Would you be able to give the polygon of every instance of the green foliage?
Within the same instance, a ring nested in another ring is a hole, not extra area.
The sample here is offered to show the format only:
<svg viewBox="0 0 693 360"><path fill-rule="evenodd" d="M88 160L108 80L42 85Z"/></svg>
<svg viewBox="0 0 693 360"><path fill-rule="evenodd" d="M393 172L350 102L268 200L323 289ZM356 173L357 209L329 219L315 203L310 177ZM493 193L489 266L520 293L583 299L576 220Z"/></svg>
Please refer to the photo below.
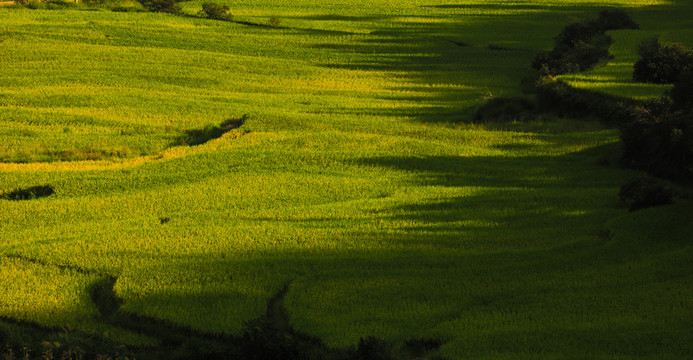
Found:
<svg viewBox="0 0 693 360"><path fill-rule="evenodd" d="M328 350L322 342L318 339L298 333L290 331L288 332L276 327L276 324L266 317L261 317L246 324L246 328L241 338L240 358L251 360L273 360L294 359L317 360L326 358Z"/></svg>
<svg viewBox="0 0 693 360"><path fill-rule="evenodd" d="M562 81L546 77L541 79L537 85L536 90L537 108L543 111L549 111L562 116L567 116L579 118L584 118L589 117L598 119L603 122L617 125L630 121L632 117L632 109L638 102L631 99L605 94L599 92L583 89L576 88L569 85Z"/></svg>
<svg viewBox="0 0 693 360"><path fill-rule="evenodd" d="M74 7L76 6L76 3L72 1L58 0L50 0L45 3L49 6L54 6L55 8Z"/></svg>
<svg viewBox="0 0 693 360"><path fill-rule="evenodd" d="M681 74L687 71L693 71L693 54L680 44L673 44L662 47L657 37L654 37L644 41L640 44L638 52L641 57L634 65L633 80L639 82L666 84L675 83Z"/></svg>
<svg viewBox="0 0 693 360"><path fill-rule="evenodd" d="M693 121L693 69L679 76L678 80L674 85L670 93L672 104L677 111L681 111L686 116Z"/></svg>
<svg viewBox="0 0 693 360"><path fill-rule="evenodd" d="M144 10L142 9L137 7L131 6L116 6L112 8L111 11L116 12L141 12Z"/></svg>
<svg viewBox="0 0 693 360"><path fill-rule="evenodd" d="M234 17L230 14L228 14L229 8L228 6L224 5L217 4L217 3L206 2L202 4L202 9L208 18L217 20L221 20L232 21Z"/></svg>
<svg viewBox="0 0 693 360"><path fill-rule="evenodd" d="M539 54L532 62L532 67L540 72L542 76L548 75L553 76L563 74L582 72L593 68L597 65L605 62L612 58L608 51L614 39L604 31L619 29L636 29L640 27L621 9L607 9L600 12L597 19L585 21L575 20L563 28L554 40L554 47L552 51Z"/></svg>
<svg viewBox="0 0 693 360"><path fill-rule="evenodd" d="M620 188L619 197L622 203L628 206L630 211L633 211L654 206L663 205L672 203L673 191L660 180L647 176L638 176L631 179Z"/></svg>
<svg viewBox="0 0 693 360"><path fill-rule="evenodd" d="M23 3L22 6L26 7L26 8L34 10L41 9L46 9L47 7L45 3L44 2L34 1L28 1L30 2Z"/></svg>
<svg viewBox="0 0 693 360"><path fill-rule="evenodd" d="M138 0L146 9L152 12L157 12L175 14L180 14L181 12L180 0Z"/></svg>
<svg viewBox="0 0 693 360"><path fill-rule="evenodd" d="M532 67L540 72L542 76L549 76L586 71L611 58L608 50L613 41L611 37L605 33L600 22L590 21L586 22L574 21L565 27L555 39L554 47L552 51L537 55L532 63Z"/></svg>
<svg viewBox="0 0 693 360"><path fill-rule="evenodd" d="M41 9L46 10L58 10L68 8L74 8L78 7L78 4L72 1L58 0L49 0L47 1L22 1L17 3L17 4L30 9L37 10Z"/></svg>
<svg viewBox="0 0 693 360"><path fill-rule="evenodd" d="M626 29L640 29L639 25L633 21L631 17L622 9L613 8L615 9L606 9L600 12L597 19L594 22L596 27L600 28L603 31Z"/></svg>
<svg viewBox="0 0 693 360"><path fill-rule="evenodd" d="M621 138L624 144L623 162L630 167L647 171L649 174L688 184L693 184L693 122L689 116L673 110L673 104L665 100L651 104L646 108L639 108L633 116L633 120L623 125L621 131Z"/></svg>

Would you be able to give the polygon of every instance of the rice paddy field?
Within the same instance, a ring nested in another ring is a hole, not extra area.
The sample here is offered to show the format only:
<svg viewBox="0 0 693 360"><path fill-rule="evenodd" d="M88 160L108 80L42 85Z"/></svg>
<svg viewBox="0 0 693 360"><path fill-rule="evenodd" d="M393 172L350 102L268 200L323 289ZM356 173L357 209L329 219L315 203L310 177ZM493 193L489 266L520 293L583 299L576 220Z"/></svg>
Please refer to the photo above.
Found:
<svg viewBox="0 0 693 360"><path fill-rule="evenodd" d="M606 7L624 7L642 29L613 31L612 62L589 72L561 77L573 85L641 99L661 96L667 87L633 84L631 75L639 41L652 36L693 47L693 5L692 1L618 0L611 1L375 0L366 3L352 0L227 0L236 23L198 18L202 1L181 2L186 17L158 13L0 8L0 193L35 187L51 188L50 194L26 201L0 197L0 339L17 339L16 324L75 333L137 347L161 347L161 339L104 321L92 293L95 285L111 281L122 312L206 334L240 334L246 322L264 314L269 299L288 284L284 305L292 326L338 349L357 345L361 337L375 336L398 346L411 339L434 339L442 343L436 355L451 359L691 359L693 347L693 204L689 201L632 212L618 202L619 187L638 172L618 167L619 130L591 121L546 117L530 123L473 124L474 109L493 97L519 95L534 56L553 47L553 38L571 18L590 18ZM236 123L218 138L191 144L186 137L230 122ZM278 27L257 26L273 17L281 19Z"/></svg>

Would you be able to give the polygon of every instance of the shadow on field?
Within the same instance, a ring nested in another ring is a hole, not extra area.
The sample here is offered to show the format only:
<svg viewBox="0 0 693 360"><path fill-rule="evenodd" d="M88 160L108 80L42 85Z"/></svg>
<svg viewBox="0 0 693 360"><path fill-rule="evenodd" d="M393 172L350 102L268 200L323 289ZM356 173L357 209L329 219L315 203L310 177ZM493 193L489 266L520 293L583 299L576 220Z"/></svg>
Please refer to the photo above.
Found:
<svg viewBox="0 0 693 360"><path fill-rule="evenodd" d="M585 7L526 4L493 4L427 5L422 7L442 10L424 15L397 15L374 17L369 16L329 15L298 18L320 21L346 21L363 23L365 27L374 29L369 35L356 35L357 41L346 44L327 42L312 47L336 54L330 58L339 60L323 63L324 67L384 72L388 76L421 85L408 89L393 87L395 95L387 98L412 102L411 108L404 104L395 109L391 107L347 110L352 113L387 116L406 116L414 120L425 122L452 122L469 121L475 107L490 98L500 96L515 96L521 94L520 81L529 74L531 61L539 52L549 50L553 45L553 37L572 18L587 18L608 7L608 3L591 3ZM640 8L628 8L629 13ZM420 104L428 104L423 109Z"/></svg>
<svg viewBox="0 0 693 360"><path fill-rule="evenodd" d="M242 127L248 119L248 115L246 114L238 118L227 119L218 125L214 124L209 124L202 128L185 130L170 146L198 146L219 138L229 131Z"/></svg>
<svg viewBox="0 0 693 360"><path fill-rule="evenodd" d="M181 272L190 280L199 275L226 280L210 286L216 293L163 288L159 293L137 299L156 309L159 304L206 319L234 311L232 297L242 287L244 275L272 291L256 297L267 304L263 313L249 321L237 335L211 334L162 320L120 311L121 302L113 291L114 277L94 284L91 295L105 323L159 339L159 348L130 349L125 355L136 355L136 359L397 359L436 358L440 347L460 347L452 353L476 357L492 352L515 358L527 353L583 354L587 347L590 354L667 358L678 355L682 358L693 349L687 337L690 322L684 319L689 275L690 246L684 244L633 244L591 232L604 226L572 219L595 215L611 199L586 199L580 192L592 179L572 179L568 174L580 172L566 167L558 172L566 175L555 182L575 183L576 189L562 188L546 195L546 181L523 190L524 181L500 176L502 169L488 179L496 188L467 196L430 199L411 204L390 206L374 214L375 220L384 219L411 225L394 229L386 227L369 231L351 230L347 236L372 247L356 250L293 250L226 258L201 254L172 259L157 272L147 272L147 276L158 278L168 272ZM363 163L432 175L420 177L424 184L440 186L448 171L440 167L449 161L461 166L471 164L444 157L431 157L432 166L423 166L419 160L403 157L397 160L374 158ZM332 346L322 339L335 340L335 333L351 346ZM546 165L535 158L536 166L518 166L529 174ZM338 218L331 224L320 217L324 229L340 226ZM508 164L487 159L489 168ZM459 221L473 218L487 221L467 224ZM4 340L3 325L0 320L0 340ZM462 169L456 175L464 178Z"/></svg>
<svg viewBox="0 0 693 360"><path fill-rule="evenodd" d="M619 180L614 180L614 176L624 176L608 166L594 167L594 165L600 164L614 152L614 144L607 144L586 150L561 156L526 156L516 157L494 156L476 156L472 157L454 156L389 156L358 159L357 164L399 170L417 174L417 182L427 185L448 186L470 186L522 188L534 188L538 190L557 188L591 188L603 186L611 186ZM505 150L523 150L545 145L521 144L504 144L493 147ZM591 167L589 172L584 171L586 167Z"/></svg>
<svg viewBox="0 0 693 360"><path fill-rule="evenodd" d="M511 3L507 4L453 4L431 5L424 5L421 7L429 8L452 9L466 9L489 10L507 10L522 9L551 11L555 8L557 9L561 9L561 7L555 7L548 5L520 4L514 4ZM573 8L563 7L563 9L571 9Z"/></svg>
<svg viewBox="0 0 693 360"><path fill-rule="evenodd" d="M26 188L10 190L11 191L0 191L0 200L22 201L23 200L32 200L50 196L54 194L55 192L54 188L50 185L40 185Z"/></svg>

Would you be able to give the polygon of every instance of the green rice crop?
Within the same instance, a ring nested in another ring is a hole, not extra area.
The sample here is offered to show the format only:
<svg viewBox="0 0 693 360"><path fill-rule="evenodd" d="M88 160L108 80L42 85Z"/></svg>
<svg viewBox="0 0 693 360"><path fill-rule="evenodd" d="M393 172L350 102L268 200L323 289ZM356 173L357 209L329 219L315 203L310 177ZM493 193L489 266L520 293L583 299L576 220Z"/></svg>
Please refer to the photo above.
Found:
<svg viewBox="0 0 693 360"><path fill-rule="evenodd" d="M136 345L155 345L156 341L117 327L109 326L98 321L98 310L89 295L89 287L100 279L97 274L81 273L73 269L69 269L37 263L18 258L5 257L0 259L0 295L3 299L0 303L0 317L33 322L58 329L67 327L95 337L107 338L114 341Z"/></svg>
<svg viewBox="0 0 693 360"><path fill-rule="evenodd" d="M595 123L549 118L536 123L470 124L475 107L492 97L521 95L520 84L535 54L552 46L552 39L571 17L590 17L606 6L627 6L647 34L661 33L672 42L690 31L690 6L660 1L431 2L421 0L368 2L263 0L226 3L237 22L263 23L274 15L282 20L279 28L152 13L122 13L101 11L0 9L0 191L50 184L56 194L28 201L0 200L0 316L102 336L107 332L126 345L152 344L156 341L103 322L89 296L89 288L106 276L117 278L113 291L125 302L120 310L212 334L238 334L245 322L264 314L268 298L289 282L285 303L292 325L337 347L356 346L360 337L377 336L397 344L416 337L444 340L440 354L450 358L685 358L693 351L689 337L693 319L691 285L691 202L630 213L618 204L618 187L636 172L617 167L618 131ZM664 89L628 84L627 66L642 35L616 31L611 65L569 79L637 97L655 96ZM197 146L177 146L182 133L246 116L244 125ZM185 2L183 11L196 15L202 2Z"/></svg>

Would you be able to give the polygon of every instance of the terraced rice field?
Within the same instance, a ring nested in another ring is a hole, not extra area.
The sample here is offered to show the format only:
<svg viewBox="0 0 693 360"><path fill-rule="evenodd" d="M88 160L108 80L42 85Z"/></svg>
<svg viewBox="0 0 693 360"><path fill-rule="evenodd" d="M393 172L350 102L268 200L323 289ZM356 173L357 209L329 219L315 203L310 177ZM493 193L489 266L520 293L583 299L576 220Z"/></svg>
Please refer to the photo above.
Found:
<svg viewBox="0 0 693 360"><path fill-rule="evenodd" d="M693 204L686 202L631 213L618 202L618 187L637 172L618 167L619 131L596 122L547 117L531 123L473 124L474 109L493 97L518 95L534 55L552 47L552 38L573 17L593 17L606 6L625 7L642 29L614 31L613 62L590 72L564 77L575 85L638 98L660 96L665 87L632 85L629 70L637 59L637 43L653 34L692 46L693 6L689 1L386 1L303 1L263 0L227 2L237 23L197 18L201 1L181 3L188 16L127 12L0 8L0 192L45 185L53 194L29 200L0 199L0 340L21 338L16 324L55 328L136 347L161 347L161 339L104 321L93 295L94 286L109 281L122 303L117 311L206 334L240 334L245 323L264 314L269 299L289 283L284 302L292 327L322 339L331 347L354 347L362 337L375 336L398 346L411 339L435 339L442 342L438 355L451 359L584 358L687 359L692 354L693 306ZM192 146L186 138L233 119L235 125L218 138ZM278 28L248 25L265 23L273 15L282 21Z"/></svg>

